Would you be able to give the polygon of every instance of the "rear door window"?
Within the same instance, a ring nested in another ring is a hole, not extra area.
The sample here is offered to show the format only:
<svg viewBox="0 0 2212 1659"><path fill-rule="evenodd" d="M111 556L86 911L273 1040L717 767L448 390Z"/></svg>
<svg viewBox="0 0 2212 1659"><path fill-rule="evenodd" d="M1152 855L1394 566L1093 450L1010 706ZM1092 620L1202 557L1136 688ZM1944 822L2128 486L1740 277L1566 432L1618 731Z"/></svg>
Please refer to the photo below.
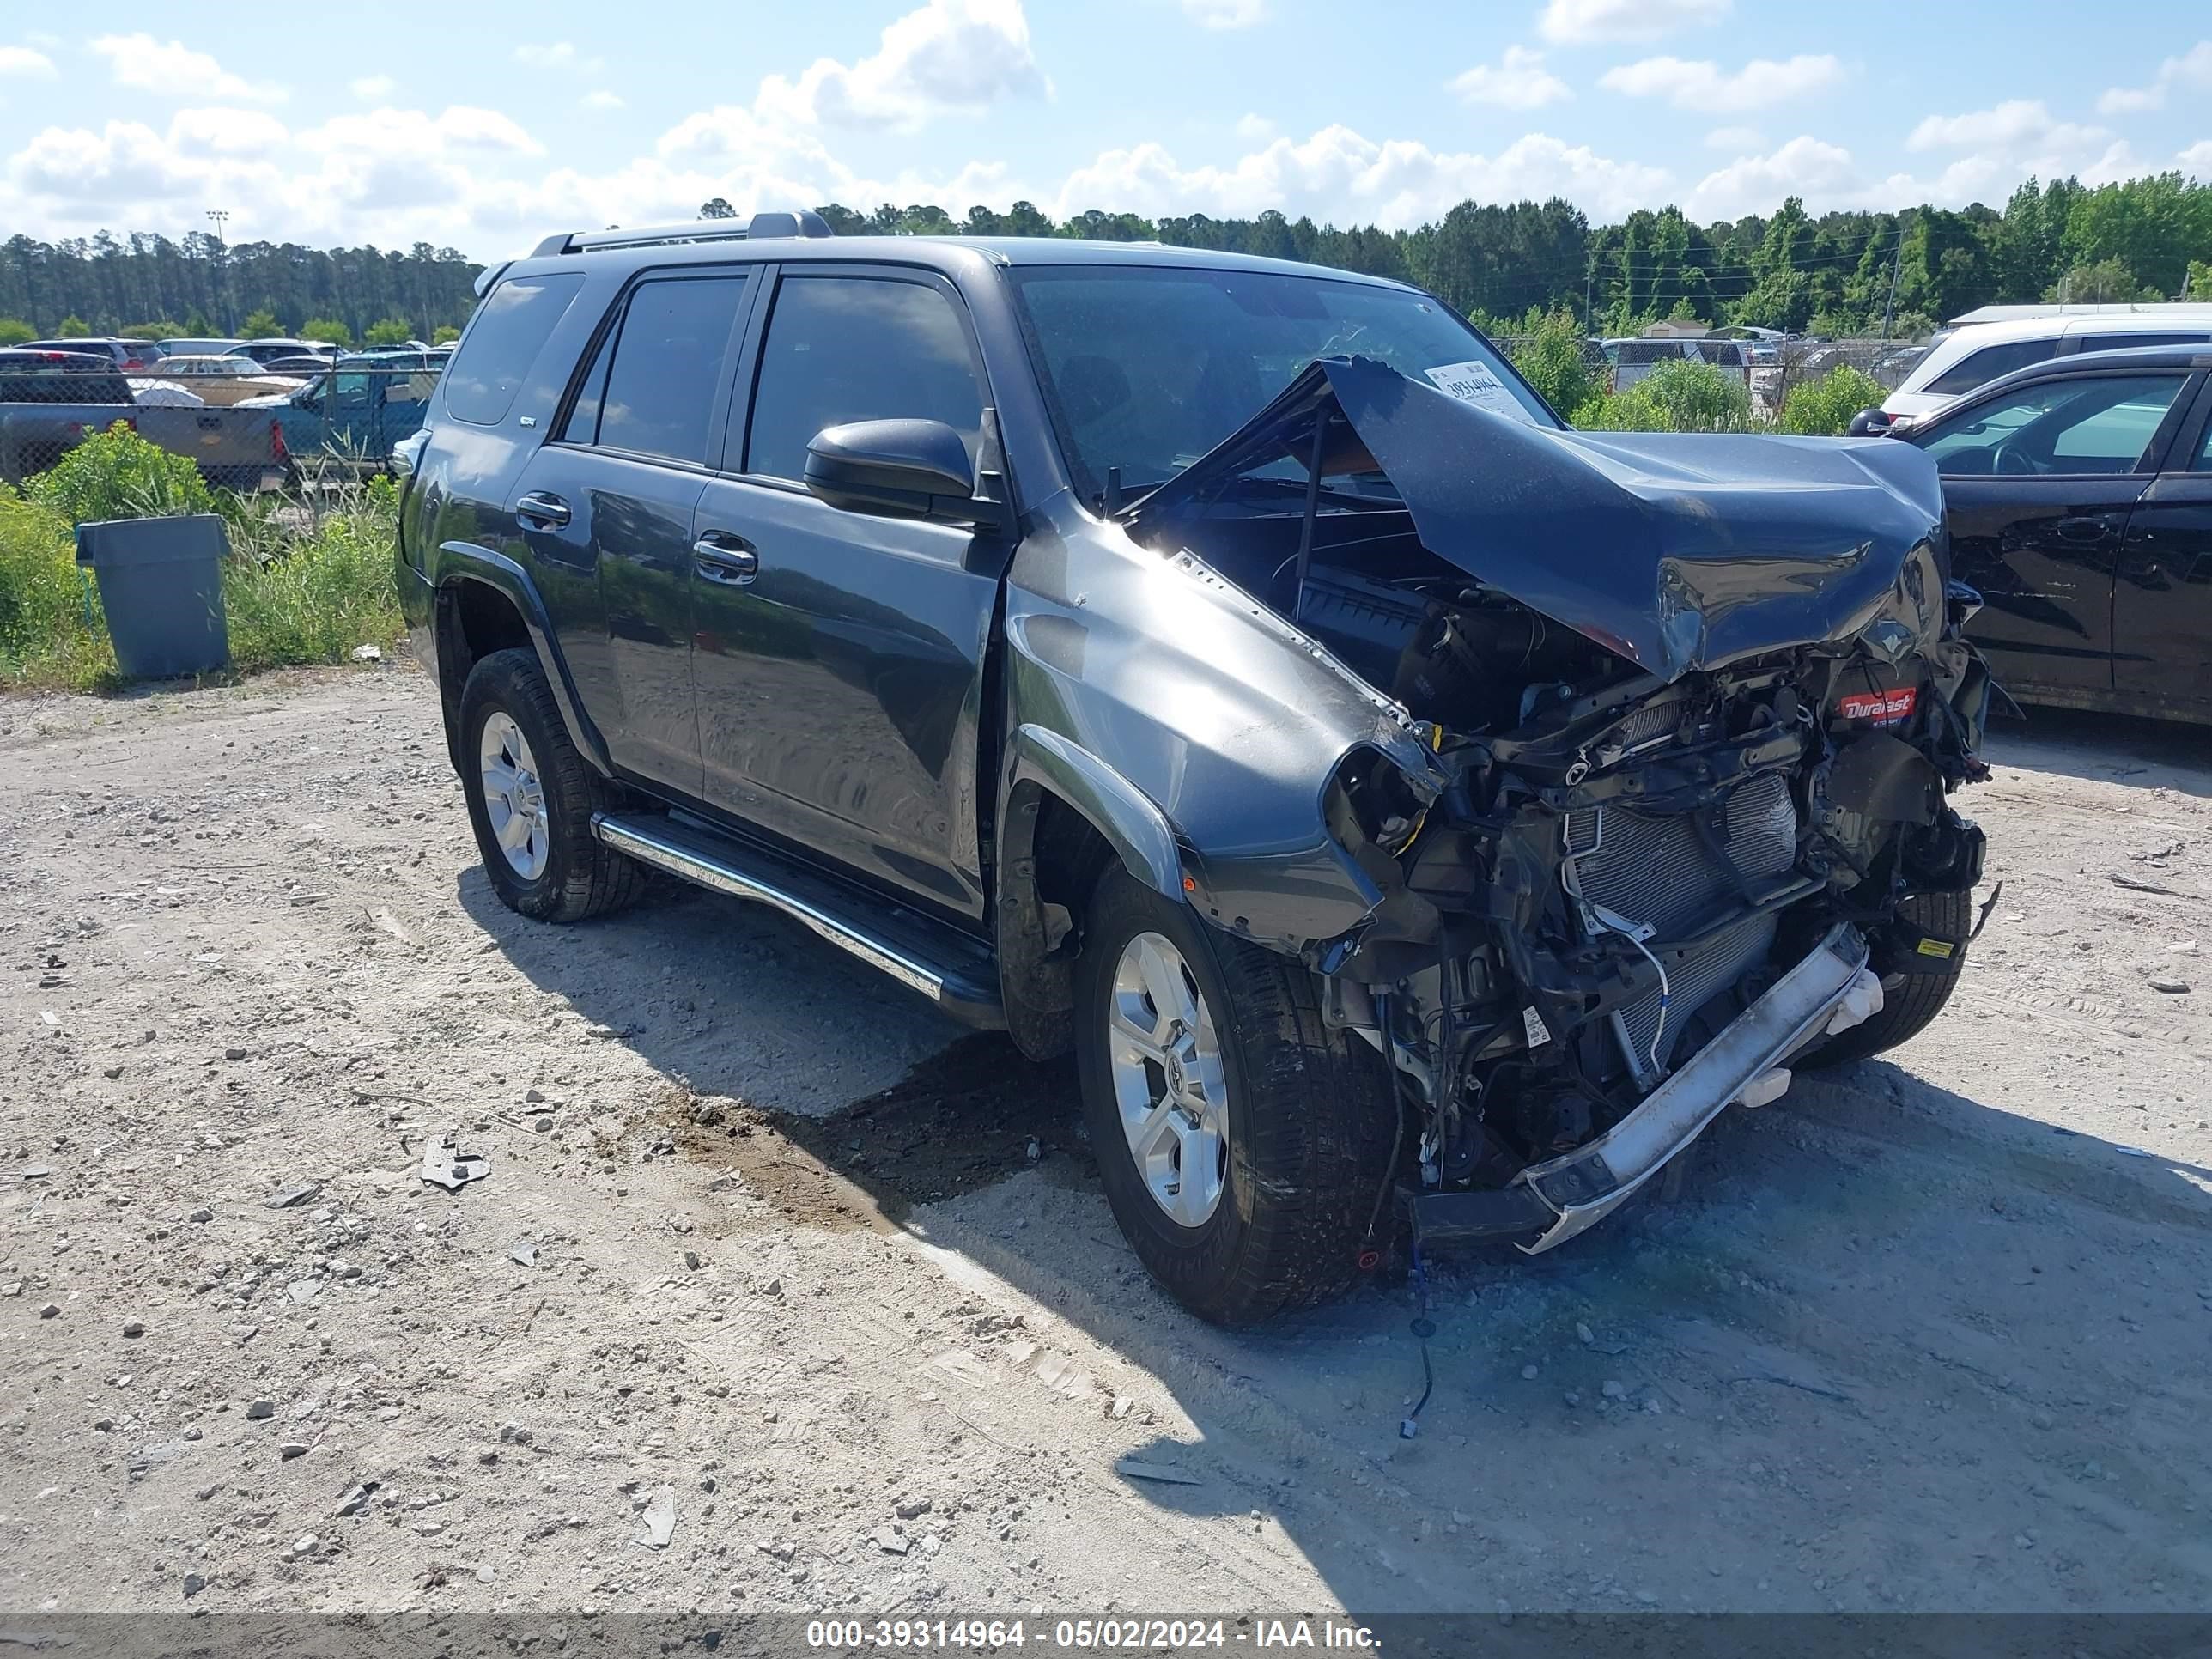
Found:
<svg viewBox="0 0 2212 1659"><path fill-rule="evenodd" d="M1933 394L1957 394L1968 392L2013 370L2048 360L2057 354L2057 337L1990 345L1974 351L1939 375L1922 390Z"/></svg>
<svg viewBox="0 0 2212 1659"><path fill-rule="evenodd" d="M482 311L471 325L447 377L447 410L457 420L477 425L496 425L506 417L540 349L582 287L581 274L562 273L514 278L495 287L483 301Z"/></svg>
<svg viewBox="0 0 2212 1659"><path fill-rule="evenodd" d="M747 472L791 480L802 479L808 444L823 427L866 419L916 418L939 420L960 434L974 462L984 399L966 331L951 300L935 287L908 280L799 274L787 276L779 287L762 350L744 467Z"/></svg>
<svg viewBox="0 0 2212 1659"><path fill-rule="evenodd" d="M635 289L628 303L599 399L596 441L599 446L693 464L704 464L715 406L731 352L746 277L738 272L698 278L651 280Z"/></svg>
<svg viewBox="0 0 2212 1659"><path fill-rule="evenodd" d="M2077 337L2077 351L2081 353L2099 352L2186 344L2202 343L2212 339L2212 331L2199 330L2193 331L2142 332L2119 334L2093 333L2086 332Z"/></svg>
<svg viewBox="0 0 2212 1659"><path fill-rule="evenodd" d="M560 441L585 445L595 444L607 374L620 329L618 324L607 331L594 356L582 385L558 435Z"/></svg>

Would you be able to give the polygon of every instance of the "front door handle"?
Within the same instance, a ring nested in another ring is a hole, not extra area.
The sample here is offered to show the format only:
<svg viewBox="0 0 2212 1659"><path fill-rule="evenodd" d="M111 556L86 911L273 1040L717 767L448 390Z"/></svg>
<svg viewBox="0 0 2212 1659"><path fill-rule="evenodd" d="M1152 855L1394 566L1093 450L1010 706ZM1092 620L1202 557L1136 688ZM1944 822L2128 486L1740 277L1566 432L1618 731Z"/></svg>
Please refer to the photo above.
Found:
<svg viewBox="0 0 2212 1659"><path fill-rule="evenodd" d="M709 531L694 542L695 568L702 579L724 586L750 586L759 572L757 551L742 538L728 532Z"/></svg>
<svg viewBox="0 0 2212 1659"><path fill-rule="evenodd" d="M2104 540L2118 527L2119 514L2094 514L2063 517L2056 521L2056 532L2061 539L2072 543L2092 544Z"/></svg>
<svg viewBox="0 0 2212 1659"><path fill-rule="evenodd" d="M530 492L520 497L514 508L516 519L526 527L561 527L568 524L571 518L570 508L561 498L544 492Z"/></svg>

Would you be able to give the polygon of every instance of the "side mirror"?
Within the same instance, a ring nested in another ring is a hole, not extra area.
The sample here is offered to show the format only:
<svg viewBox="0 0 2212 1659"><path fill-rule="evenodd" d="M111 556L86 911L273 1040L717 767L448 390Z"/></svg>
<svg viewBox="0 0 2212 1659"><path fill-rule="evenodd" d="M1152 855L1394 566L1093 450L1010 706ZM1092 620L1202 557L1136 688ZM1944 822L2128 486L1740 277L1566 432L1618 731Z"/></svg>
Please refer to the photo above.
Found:
<svg viewBox="0 0 2212 1659"><path fill-rule="evenodd" d="M1893 418L1880 408L1867 408L1859 411L1852 416L1847 427L1847 436L1876 436L1887 434Z"/></svg>
<svg viewBox="0 0 2212 1659"><path fill-rule="evenodd" d="M809 444L803 480L814 496L841 510L880 516L921 519L948 524L998 524L1001 511L994 502L976 498L974 465L960 434L943 422L924 419L884 419L852 422L823 428Z"/></svg>

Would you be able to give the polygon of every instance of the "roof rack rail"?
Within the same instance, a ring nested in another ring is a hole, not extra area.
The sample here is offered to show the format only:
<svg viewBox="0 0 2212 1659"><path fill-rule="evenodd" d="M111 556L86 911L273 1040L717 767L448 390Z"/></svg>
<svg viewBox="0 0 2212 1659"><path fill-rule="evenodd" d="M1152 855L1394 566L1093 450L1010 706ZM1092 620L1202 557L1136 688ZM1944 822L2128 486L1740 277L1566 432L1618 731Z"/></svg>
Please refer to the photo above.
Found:
<svg viewBox="0 0 2212 1659"><path fill-rule="evenodd" d="M733 219L709 219L669 225L599 232L562 233L547 237L533 249L532 257L537 258L610 248L633 247L729 240L797 237L828 237L835 234L820 215L809 210L793 212L758 212L742 223Z"/></svg>

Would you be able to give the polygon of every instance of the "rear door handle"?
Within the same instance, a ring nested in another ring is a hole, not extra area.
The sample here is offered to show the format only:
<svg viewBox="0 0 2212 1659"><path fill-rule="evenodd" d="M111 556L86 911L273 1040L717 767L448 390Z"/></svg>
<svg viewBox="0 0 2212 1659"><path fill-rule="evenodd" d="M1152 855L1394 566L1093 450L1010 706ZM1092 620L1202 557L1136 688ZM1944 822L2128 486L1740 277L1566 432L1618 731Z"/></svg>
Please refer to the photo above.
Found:
<svg viewBox="0 0 2212 1659"><path fill-rule="evenodd" d="M544 492L531 492L520 497L514 508L516 519L527 527L560 527L569 524L571 514L568 506L558 497Z"/></svg>
<svg viewBox="0 0 2212 1659"><path fill-rule="evenodd" d="M730 532L709 531L694 542L695 568L702 579L724 586L744 586L751 584L758 573L757 552L742 538Z"/></svg>

